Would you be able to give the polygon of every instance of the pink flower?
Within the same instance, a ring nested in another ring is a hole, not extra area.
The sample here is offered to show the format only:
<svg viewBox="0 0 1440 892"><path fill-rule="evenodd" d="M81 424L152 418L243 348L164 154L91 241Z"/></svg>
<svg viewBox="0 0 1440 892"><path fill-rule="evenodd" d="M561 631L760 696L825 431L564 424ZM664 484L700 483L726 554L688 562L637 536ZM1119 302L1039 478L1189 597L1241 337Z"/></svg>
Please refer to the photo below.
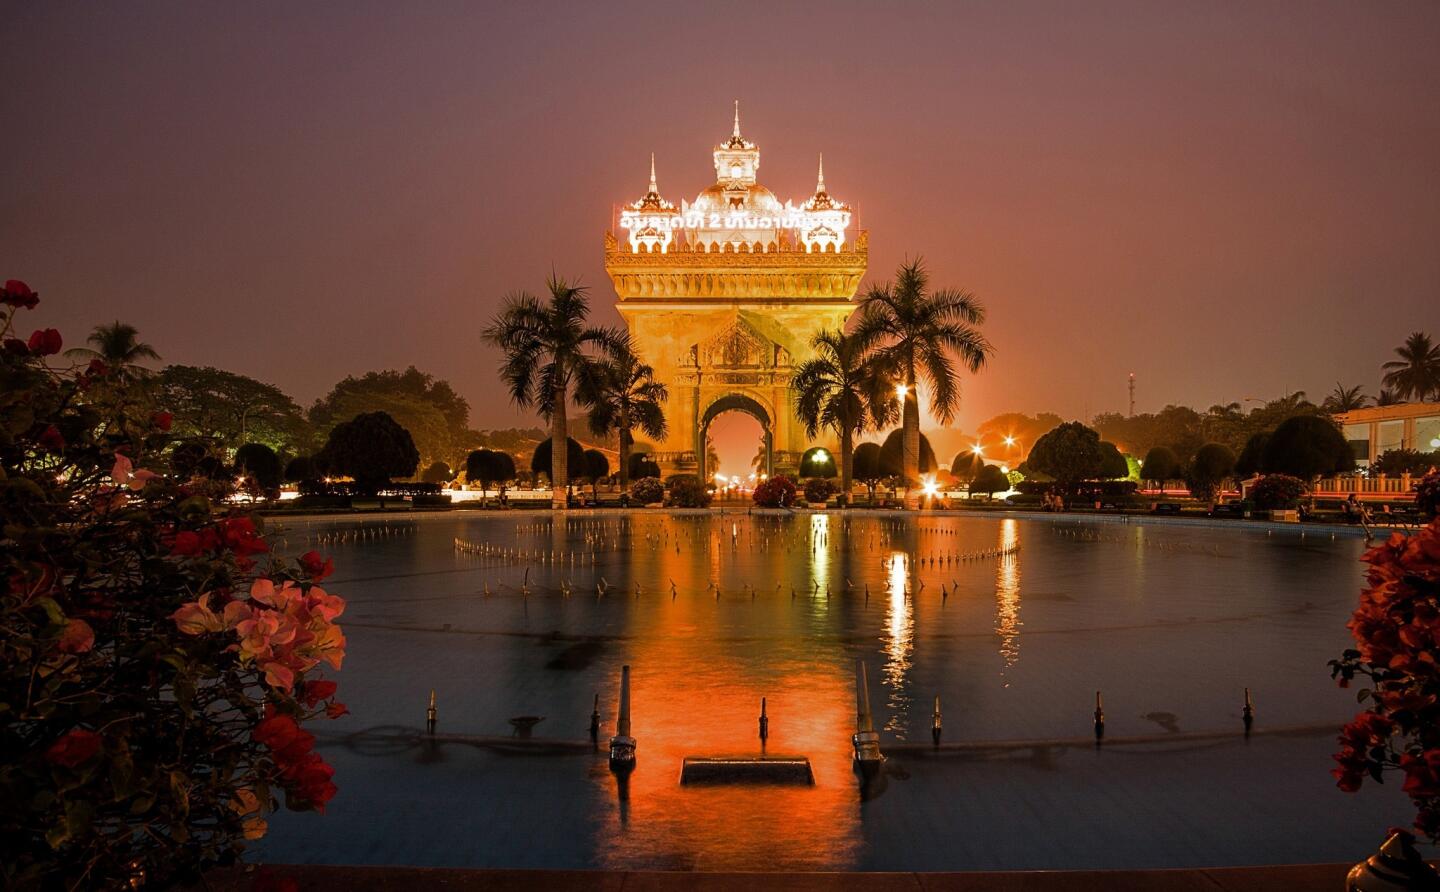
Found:
<svg viewBox="0 0 1440 892"><path fill-rule="evenodd" d="M317 586L312 586L306 596L306 605L312 613L319 616L328 623L343 613L346 606L345 600L338 596L329 594Z"/></svg>
<svg viewBox="0 0 1440 892"><path fill-rule="evenodd" d="M327 557L323 558L318 552L311 550L300 556L299 562L303 570L316 583L320 582L333 573L334 567L333 559Z"/></svg>
<svg viewBox="0 0 1440 892"><path fill-rule="evenodd" d="M295 582L286 580L278 590L273 581L264 577L256 579L252 584L250 594L252 600L283 611L292 600L303 598L300 588Z"/></svg>
<svg viewBox="0 0 1440 892"><path fill-rule="evenodd" d="M77 654L89 652L94 647L95 637L93 630L85 620L70 618L67 623L59 639L58 648L62 653Z"/></svg>
<svg viewBox="0 0 1440 892"><path fill-rule="evenodd" d="M110 473L111 478L119 485L127 487L133 491L138 491L144 488L145 484L158 476L155 472L147 470L135 470L132 462L127 456L117 453L115 462Z"/></svg>
<svg viewBox="0 0 1440 892"><path fill-rule="evenodd" d="M227 627L225 620L210 608L207 602L211 600L213 593L204 593L195 601L184 604L172 614L171 618L183 634L198 635L210 632L226 631Z"/></svg>

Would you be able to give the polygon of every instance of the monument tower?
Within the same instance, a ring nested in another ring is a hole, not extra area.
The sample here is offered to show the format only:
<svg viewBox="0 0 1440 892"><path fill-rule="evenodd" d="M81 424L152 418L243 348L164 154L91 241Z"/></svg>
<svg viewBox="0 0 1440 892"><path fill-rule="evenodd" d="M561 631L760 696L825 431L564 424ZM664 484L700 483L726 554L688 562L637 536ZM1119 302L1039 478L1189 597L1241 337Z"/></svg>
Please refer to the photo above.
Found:
<svg viewBox="0 0 1440 892"><path fill-rule="evenodd" d="M627 325L641 357L667 387L669 435L654 456L664 473L689 472L707 479L716 469L706 467L704 445L710 423L726 411L741 411L754 416L764 430L768 473L796 473L801 452L810 444L835 447L827 434L809 441L795 412L789 384L795 367L811 356L810 340L820 330L842 328L855 307L854 297L867 265L867 233L857 228L853 209L827 193L821 158L815 192L801 203L783 202L757 180L761 151L741 134L737 101L732 135L713 150L715 182L678 207L660 195L652 155L649 188L643 197L619 209L614 228L605 235L605 267L617 293L617 308Z"/></svg>

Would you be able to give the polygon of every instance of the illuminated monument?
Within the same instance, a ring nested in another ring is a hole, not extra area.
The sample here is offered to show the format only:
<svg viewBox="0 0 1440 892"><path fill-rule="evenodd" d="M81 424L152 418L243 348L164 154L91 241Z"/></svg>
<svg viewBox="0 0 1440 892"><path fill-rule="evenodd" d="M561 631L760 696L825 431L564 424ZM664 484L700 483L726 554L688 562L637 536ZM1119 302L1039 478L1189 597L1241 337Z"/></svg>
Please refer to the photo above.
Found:
<svg viewBox="0 0 1440 892"><path fill-rule="evenodd" d="M733 135L713 151L716 182L677 207L659 194L652 157L649 189L642 199L620 208L614 229L605 238L605 266L618 296L617 305L642 356L670 391L666 410L670 434L654 455L664 473L693 472L707 478L716 469L704 467L704 444L710 423L724 411L741 411L756 417L764 431L769 473L795 473L801 452L813 442L834 448L825 435L811 442L795 414L789 383L795 366L811 356L810 340L817 331L842 327L855 307L853 299L867 266L867 233L853 227L853 210L826 192L822 161L815 193L802 203L783 202L756 180L760 149L741 135L737 102Z"/></svg>

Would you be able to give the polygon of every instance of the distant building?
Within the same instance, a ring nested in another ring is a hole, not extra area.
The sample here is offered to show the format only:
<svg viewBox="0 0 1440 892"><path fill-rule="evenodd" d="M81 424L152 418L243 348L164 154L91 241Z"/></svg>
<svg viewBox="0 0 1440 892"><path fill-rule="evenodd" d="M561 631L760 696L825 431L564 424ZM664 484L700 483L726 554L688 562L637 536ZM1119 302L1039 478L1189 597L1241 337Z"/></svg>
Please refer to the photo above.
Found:
<svg viewBox="0 0 1440 892"><path fill-rule="evenodd" d="M1357 462L1370 463L1386 452L1397 449L1411 449L1423 452L1440 451L1440 403L1406 403L1394 405L1369 407L1339 414L1335 417L1341 424L1346 438L1355 450Z"/></svg>

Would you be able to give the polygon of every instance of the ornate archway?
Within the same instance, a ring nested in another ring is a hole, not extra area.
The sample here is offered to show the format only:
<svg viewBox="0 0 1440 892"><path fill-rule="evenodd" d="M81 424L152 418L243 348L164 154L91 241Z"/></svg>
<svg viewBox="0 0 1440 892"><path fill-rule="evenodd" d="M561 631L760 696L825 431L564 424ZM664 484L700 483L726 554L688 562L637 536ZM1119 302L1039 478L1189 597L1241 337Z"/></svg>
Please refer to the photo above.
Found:
<svg viewBox="0 0 1440 892"><path fill-rule="evenodd" d="M711 402L700 417L694 441L700 445L697 451L697 472L702 480L707 480L716 470L707 466L706 444L710 425L718 416L731 411L738 411L749 415L761 424L765 456L764 474L769 475L774 473L774 430L771 414L761 402L744 393L734 392L723 395Z"/></svg>
<svg viewBox="0 0 1440 892"><path fill-rule="evenodd" d="M605 267L617 293L617 307L640 355L670 392L665 410L670 432L653 456L663 471L706 474L704 434L714 416L734 408L759 418L766 435L768 474L795 473L803 450L810 445L836 446L829 434L809 439L796 413L789 383L796 367L812 356L811 340L818 331L842 329L855 307L853 298L868 265L868 233L858 228L853 209L828 192L821 169L813 195L800 202L782 201L755 179L760 159L758 145L740 135L738 117L732 135L713 150L716 182L677 206L660 195L653 162L649 187L643 197L618 209L614 229L605 235Z"/></svg>

